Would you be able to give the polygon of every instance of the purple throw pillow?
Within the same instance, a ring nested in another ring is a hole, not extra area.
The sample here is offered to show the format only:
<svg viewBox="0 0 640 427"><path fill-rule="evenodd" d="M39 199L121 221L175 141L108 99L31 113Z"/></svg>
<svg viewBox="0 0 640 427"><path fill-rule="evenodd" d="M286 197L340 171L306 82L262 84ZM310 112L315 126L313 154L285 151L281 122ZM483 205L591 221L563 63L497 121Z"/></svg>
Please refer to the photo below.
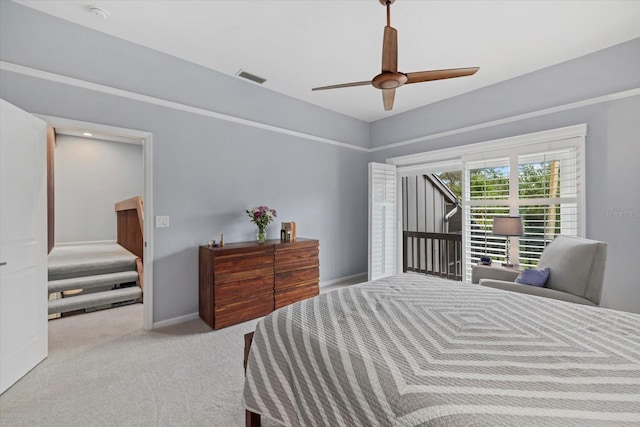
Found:
<svg viewBox="0 0 640 427"><path fill-rule="evenodd" d="M522 271L515 281L517 283L539 287L543 287L546 283L548 279L550 272L550 268L545 268L543 269L529 269Z"/></svg>

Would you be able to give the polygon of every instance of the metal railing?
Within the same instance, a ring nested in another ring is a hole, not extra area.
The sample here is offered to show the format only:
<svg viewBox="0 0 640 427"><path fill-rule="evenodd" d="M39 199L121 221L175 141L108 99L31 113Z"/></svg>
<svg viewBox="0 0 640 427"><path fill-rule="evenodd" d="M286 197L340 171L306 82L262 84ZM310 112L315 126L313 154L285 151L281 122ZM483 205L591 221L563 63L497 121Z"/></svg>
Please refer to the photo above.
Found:
<svg viewBox="0 0 640 427"><path fill-rule="evenodd" d="M439 276L453 280L462 281L462 234L403 231L403 272L409 271Z"/></svg>

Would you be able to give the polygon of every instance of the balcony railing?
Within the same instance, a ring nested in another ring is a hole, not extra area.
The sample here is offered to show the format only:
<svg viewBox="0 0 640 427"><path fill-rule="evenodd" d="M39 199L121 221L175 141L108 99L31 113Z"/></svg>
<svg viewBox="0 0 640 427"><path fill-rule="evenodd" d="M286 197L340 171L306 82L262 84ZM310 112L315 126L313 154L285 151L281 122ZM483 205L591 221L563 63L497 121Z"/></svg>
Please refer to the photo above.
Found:
<svg viewBox="0 0 640 427"><path fill-rule="evenodd" d="M425 232L403 231L403 272L409 271L423 273L447 278L453 280L462 281L462 235L450 233L433 233Z"/></svg>

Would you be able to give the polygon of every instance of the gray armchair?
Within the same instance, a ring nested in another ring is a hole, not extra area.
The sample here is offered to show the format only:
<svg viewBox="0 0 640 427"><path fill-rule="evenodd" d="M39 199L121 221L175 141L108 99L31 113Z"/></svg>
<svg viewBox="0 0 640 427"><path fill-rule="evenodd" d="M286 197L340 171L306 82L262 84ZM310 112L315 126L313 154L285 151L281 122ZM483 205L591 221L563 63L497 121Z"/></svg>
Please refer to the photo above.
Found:
<svg viewBox="0 0 640 427"><path fill-rule="evenodd" d="M489 274L482 270L474 271L473 281L485 286L582 304L596 306L600 304L606 260L607 245L602 242L575 237L559 235L546 247L541 255L537 268L550 268L550 275L544 287L538 287L515 283L518 272L502 269L497 269Z"/></svg>

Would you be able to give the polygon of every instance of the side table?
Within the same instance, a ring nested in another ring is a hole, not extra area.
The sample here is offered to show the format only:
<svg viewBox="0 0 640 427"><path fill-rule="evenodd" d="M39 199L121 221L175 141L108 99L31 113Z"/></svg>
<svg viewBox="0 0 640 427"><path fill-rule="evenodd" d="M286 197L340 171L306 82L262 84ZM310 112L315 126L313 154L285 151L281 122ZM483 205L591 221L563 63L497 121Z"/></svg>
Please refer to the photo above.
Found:
<svg viewBox="0 0 640 427"><path fill-rule="evenodd" d="M489 279L513 282L522 271L523 269L516 265L513 267L505 267L499 264L493 265L486 265L478 264L472 267L472 284L478 284L481 279Z"/></svg>

